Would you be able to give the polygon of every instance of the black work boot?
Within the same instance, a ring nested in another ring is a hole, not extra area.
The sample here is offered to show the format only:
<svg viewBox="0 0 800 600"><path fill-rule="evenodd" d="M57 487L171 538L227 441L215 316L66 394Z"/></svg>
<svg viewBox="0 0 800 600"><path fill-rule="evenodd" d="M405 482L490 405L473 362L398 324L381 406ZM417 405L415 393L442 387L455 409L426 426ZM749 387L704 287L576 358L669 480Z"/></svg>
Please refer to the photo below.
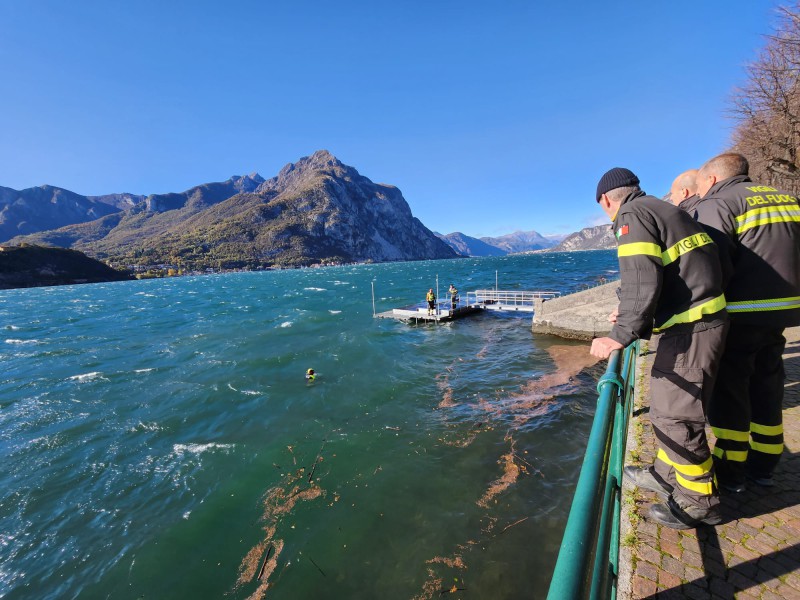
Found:
<svg viewBox="0 0 800 600"><path fill-rule="evenodd" d="M668 499L673 490L672 486L666 483L662 483L660 479L655 476L651 467L646 467L624 466L624 476L628 479L637 487L655 492L660 497L664 500Z"/></svg>
<svg viewBox="0 0 800 600"><path fill-rule="evenodd" d="M710 509L702 509L695 507L681 508L671 496L665 504L654 504L650 506L647 516L649 520L674 529L690 529L705 525L711 526L720 524L722 520L719 507L715 507Z"/></svg>

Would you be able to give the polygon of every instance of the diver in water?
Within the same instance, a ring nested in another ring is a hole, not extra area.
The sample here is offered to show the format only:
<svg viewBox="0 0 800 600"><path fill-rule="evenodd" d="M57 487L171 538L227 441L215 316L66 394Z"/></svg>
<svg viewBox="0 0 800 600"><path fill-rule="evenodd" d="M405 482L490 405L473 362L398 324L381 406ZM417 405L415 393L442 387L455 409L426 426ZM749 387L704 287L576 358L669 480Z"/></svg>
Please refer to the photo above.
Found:
<svg viewBox="0 0 800 600"><path fill-rule="evenodd" d="M309 368L306 373L305 378L308 381L314 381L316 377L316 375L314 369Z"/></svg>

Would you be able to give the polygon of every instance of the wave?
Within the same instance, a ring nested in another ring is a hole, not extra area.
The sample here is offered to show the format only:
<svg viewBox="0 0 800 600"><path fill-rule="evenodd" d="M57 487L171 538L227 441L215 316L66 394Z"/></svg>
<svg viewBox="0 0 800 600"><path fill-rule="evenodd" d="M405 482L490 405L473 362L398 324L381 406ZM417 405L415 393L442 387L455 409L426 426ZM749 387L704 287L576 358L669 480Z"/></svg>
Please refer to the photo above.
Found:
<svg viewBox="0 0 800 600"><path fill-rule="evenodd" d="M280 324L281 329L282 328L287 328L292 326L293 324L293 322L291 321L287 321Z"/></svg>
<svg viewBox="0 0 800 600"><path fill-rule="evenodd" d="M328 312L331 314L339 314L343 311L339 310L329 310Z"/></svg>
<svg viewBox="0 0 800 600"><path fill-rule="evenodd" d="M18 344L22 345L31 344L35 344L39 343L39 340L33 339L33 340L11 339L7 339L6 338L5 343L10 344Z"/></svg>
<svg viewBox="0 0 800 600"><path fill-rule="evenodd" d="M235 447L235 444L229 444L209 443L203 444L192 443L188 444L173 444L173 453L180 455L187 453L198 455L208 451L218 449L226 451L226 452Z"/></svg>
<svg viewBox="0 0 800 600"><path fill-rule="evenodd" d="M89 372L91 373L82 374L71 376L67 379L82 383L90 381L101 380L108 381L108 379L103 376L102 372Z"/></svg>
<svg viewBox="0 0 800 600"><path fill-rule="evenodd" d="M324 288L312 287L307 287L302 289L309 291L328 291Z"/></svg>

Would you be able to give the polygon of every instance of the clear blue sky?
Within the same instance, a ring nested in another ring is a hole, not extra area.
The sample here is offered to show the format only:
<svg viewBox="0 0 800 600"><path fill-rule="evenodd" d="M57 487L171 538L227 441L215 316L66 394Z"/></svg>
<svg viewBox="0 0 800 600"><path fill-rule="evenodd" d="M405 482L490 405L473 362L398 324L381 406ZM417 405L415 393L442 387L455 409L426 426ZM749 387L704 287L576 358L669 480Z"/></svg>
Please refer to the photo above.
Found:
<svg viewBox="0 0 800 600"><path fill-rule="evenodd" d="M732 128L724 113L733 88L744 81L745 64L754 58L774 20L774 0L548 2L397 1L390 2L212 1L0 0L0 185L19 189L47 183L89 195L118 192L161 193L255 171L270 178L284 165L324 147L374 181L398 185L416 215L431 229L477 236L498 235L517 230L568 233L604 221L593 199L597 180L608 167L625 166L635 170L647 191L662 196L676 174L727 148Z"/></svg>

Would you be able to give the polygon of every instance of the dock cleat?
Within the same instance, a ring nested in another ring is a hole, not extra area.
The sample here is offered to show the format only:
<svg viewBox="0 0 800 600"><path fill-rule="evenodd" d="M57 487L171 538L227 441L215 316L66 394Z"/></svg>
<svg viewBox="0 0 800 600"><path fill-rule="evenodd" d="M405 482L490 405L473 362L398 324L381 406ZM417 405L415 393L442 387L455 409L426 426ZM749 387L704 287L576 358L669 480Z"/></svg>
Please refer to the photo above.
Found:
<svg viewBox="0 0 800 600"><path fill-rule="evenodd" d="M652 467L646 467L624 466L624 477L628 479L637 487L654 492L664 500L668 499L674 489L669 484L663 483L653 474Z"/></svg>

